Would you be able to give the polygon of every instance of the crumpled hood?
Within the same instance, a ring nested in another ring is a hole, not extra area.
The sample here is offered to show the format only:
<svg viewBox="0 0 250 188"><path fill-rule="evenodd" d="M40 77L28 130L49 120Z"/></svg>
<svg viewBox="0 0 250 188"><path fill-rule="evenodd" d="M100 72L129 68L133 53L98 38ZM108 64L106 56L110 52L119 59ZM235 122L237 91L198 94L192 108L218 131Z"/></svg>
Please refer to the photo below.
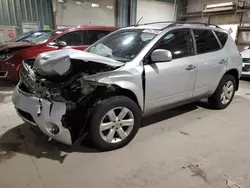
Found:
<svg viewBox="0 0 250 188"><path fill-rule="evenodd" d="M75 59L76 60L82 60L82 63L92 62L114 68L120 67L124 65L124 63L108 58L104 57L98 55L83 51L71 49L62 49L64 50L59 50L42 53L43 54L38 55L34 63L34 68L40 75L47 76L64 75L70 69L71 65L71 60Z"/></svg>
<svg viewBox="0 0 250 188"><path fill-rule="evenodd" d="M15 48L22 47L20 48L25 47L30 47L35 45L33 44L32 44L25 42L7 42L3 43L0 43L0 50L4 50L12 48Z"/></svg>

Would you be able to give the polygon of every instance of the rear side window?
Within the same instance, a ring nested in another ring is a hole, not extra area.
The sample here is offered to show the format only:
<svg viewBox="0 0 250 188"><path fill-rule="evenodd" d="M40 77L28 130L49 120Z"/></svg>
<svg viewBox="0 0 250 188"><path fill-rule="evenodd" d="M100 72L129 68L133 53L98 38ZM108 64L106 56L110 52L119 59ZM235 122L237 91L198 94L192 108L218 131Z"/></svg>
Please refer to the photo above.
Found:
<svg viewBox="0 0 250 188"><path fill-rule="evenodd" d="M204 30L196 29L198 30L193 30L196 42L197 49L197 53L200 54L211 52L215 51L220 49L220 46L215 36L211 30Z"/></svg>
<svg viewBox="0 0 250 188"><path fill-rule="evenodd" d="M112 32L113 31L101 30L89 30L87 31L88 37L88 45L90 45L94 43L105 36Z"/></svg>
<svg viewBox="0 0 250 188"><path fill-rule="evenodd" d="M216 34L221 43L221 44L224 48L224 46L227 40L228 36L228 34L227 33L215 31Z"/></svg>

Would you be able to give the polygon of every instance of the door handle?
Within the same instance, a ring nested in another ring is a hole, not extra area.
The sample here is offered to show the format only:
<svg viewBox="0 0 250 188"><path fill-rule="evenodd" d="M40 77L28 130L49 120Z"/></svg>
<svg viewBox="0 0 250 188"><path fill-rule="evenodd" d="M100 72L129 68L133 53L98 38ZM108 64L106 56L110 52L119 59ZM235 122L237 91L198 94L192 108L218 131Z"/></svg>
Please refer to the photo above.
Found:
<svg viewBox="0 0 250 188"><path fill-rule="evenodd" d="M190 70L189 71L194 69L197 68L193 65L189 65L186 69L186 70Z"/></svg>
<svg viewBox="0 0 250 188"><path fill-rule="evenodd" d="M227 62L225 61L227 60L223 59L218 63L221 64L225 64Z"/></svg>

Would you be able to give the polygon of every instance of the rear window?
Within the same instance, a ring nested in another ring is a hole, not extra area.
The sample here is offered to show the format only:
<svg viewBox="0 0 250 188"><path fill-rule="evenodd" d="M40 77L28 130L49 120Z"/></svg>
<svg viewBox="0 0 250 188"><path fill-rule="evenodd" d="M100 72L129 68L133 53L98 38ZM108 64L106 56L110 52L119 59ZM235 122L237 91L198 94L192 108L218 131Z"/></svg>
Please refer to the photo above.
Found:
<svg viewBox="0 0 250 188"><path fill-rule="evenodd" d="M197 53L200 54L211 52L215 51L220 49L220 46L215 36L211 30L206 30L196 29L198 30L193 30L195 37L197 49Z"/></svg>
<svg viewBox="0 0 250 188"><path fill-rule="evenodd" d="M228 34L227 33L215 31L216 34L221 43L221 44L224 48L224 46L227 40L228 36Z"/></svg>

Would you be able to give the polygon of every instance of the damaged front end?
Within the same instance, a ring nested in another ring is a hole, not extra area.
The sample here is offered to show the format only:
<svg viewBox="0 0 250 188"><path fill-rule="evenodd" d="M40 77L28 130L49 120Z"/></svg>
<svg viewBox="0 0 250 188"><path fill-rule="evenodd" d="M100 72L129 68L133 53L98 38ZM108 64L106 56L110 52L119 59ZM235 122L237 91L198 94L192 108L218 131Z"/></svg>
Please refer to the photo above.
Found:
<svg viewBox="0 0 250 188"><path fill-rule="evenodd" d="M105 90L106 92L114 90L114 86L93 81L89 81L85 79L87 76L109 71L112 71L122 66L123 63L107 59L90 53L73 50L59 50L59 51L40 54L35 60L31 60L24 62L20 69L19 75L20 81L13 96L13 102L17 109L18 114L28 123L36 125L46 134L52 138L60 141L66 144L70 145L78 139L84 131L85 126L95 104L95 99ZM63 137L67 137L64 141ZM25 105L23 101L28 104ZM65 134L71 134L68 136Z"/></svg>

